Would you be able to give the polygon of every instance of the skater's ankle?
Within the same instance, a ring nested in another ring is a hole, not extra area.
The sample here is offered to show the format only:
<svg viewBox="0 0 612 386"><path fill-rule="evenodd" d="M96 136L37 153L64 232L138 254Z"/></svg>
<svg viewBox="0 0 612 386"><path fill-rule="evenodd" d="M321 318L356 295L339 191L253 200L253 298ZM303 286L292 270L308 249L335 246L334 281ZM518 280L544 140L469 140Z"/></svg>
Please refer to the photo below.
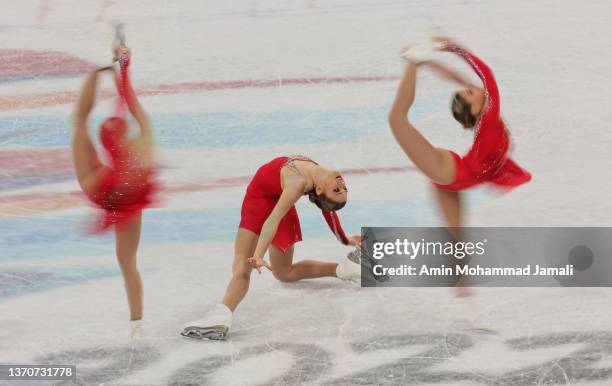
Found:
<svg viewBox="0 0 612 386"><path fill-rule="evenodd" d="M233 307L223 302L222 302L217 306L224 306L226 308L233 314L233 313L237 307L237 305L236 305Z"/></svg>

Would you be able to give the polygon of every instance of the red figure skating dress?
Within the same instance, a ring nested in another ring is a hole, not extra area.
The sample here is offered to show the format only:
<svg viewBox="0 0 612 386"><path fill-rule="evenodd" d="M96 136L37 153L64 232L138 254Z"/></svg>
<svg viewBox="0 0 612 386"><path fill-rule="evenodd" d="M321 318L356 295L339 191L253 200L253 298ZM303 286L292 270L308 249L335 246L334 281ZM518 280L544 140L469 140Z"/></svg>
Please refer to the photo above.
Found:
<svg viewBox="0 0 612 386"><path fill-rule="evenodd" d="M475 127L475 138L472 146L465 156L461 157L457 154L451 151L456 167L456 175L454 181L450 184L446 185L434 184L443 189L453 191L460 191L485 182L489 182L503 188L510 189L523 184L531 180L531 175L507 156L510 144L509 136L500 114L500 98L498 88L491 69L477 57L463 48L453 44L450 48L460 55L467 61L484 83L487 101L485 109Z"/></svg>
<svg viewBox="0 0 612 386"><path fill-rule="evenodd" d="M264 223L272 212L282 193L281 178L281 169L293 160L313 161L305 157L278 157L260 167L248 185L242 206L240 227L247 229L259 235ZM302 234L298 214L294 205L289 210L280 222L272 244L284 253L292 245L302 240ZM339 218L335 212L328 212L322 211L328 225L339 241L347 246L348 240L340 224Z"/></svg>
<svg viewBox="0 0 612 386"><path fill-rule="evenodd" d="M93 231L97 233L107 230L113 226L120 227L128 222L143 209L154 205L153 195L159 188L154 181L155 169L150 166L143 166L138 154L134 153L132 147L126 139L128 127L126 120L120 117L125 110L126 103L125 91L128 80L127 69L129 62L125 61L122 66L120 75L116 78L119 95L116 111L118 116L106 119L101 126L99 134L100 140L108 155L110 164L107 168L107 173L93 193L87 194L88 198L98 207L105 212L94 226Z"/></svg>

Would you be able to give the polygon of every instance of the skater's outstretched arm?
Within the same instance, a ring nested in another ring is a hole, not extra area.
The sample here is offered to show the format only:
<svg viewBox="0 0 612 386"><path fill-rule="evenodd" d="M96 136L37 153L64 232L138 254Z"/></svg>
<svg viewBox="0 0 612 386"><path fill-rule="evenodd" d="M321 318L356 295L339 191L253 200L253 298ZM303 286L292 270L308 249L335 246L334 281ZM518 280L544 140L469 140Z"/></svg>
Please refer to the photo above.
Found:
<svg viewBox="0 0 612 386"><path fill-rule="evenodd" d="M139 156L141 166L146 167L151 167L154 163L154 138L150 120L148 115L140 103L132 86L128 70L131 59L131 49L120 45L116 50L116 55L120 64L120 71L115 74L118 89L131 113L138 123L140 130L140 134L131 141L132 148Z"/></svg>
<svg viewBox="0 0 612 386"><path fill-rule="evenodd" d="M446 79L456 83L462 86L467 87L471 86L472 84L465 76L457 71L449 67L438 62L433 61L425 62L425 64L437 74Z"/></svg>
<svg viewBox="0 0 612 386"><path fill-rule="evenodd" d="M464 162L471 170L479 175L483 175L498 170L505 163L505 157L508 147L508 135L500 114L500 97L498 87L492 71L482 60L462 46L455 42L446 38L437 38L438 43L447 51L456 53L464 59L481 79L484 85L485 93L485 102L478 120L478 130L475 141L479 143L472 147L468 153L463 157Z"/></svg>
<svg viewBox="0 0 612 386"><path fill-rule="evenodd" d="M272 212L264 223L258 239L257 245L253 256L247 261L261 273L261 268L265 267L272 270L271 266L263 260L264 256L275 236L280 222L289 210L299 199L303 195L305 183L302 178L290 178L285 180L285 185L282 193Z"/></svg>
<svg viewBox="0 0 612 386"><path fill-rule="evenodd" d="M131 113L139 124L140 132L140 137L148 142L153 142L153 137L150 120L148 115L140 103L132 86L131 81L126 69L123 77L120 81L124 89L126 103ZM117 48L117 56L121 58L127 56L126 60L128 63L131 59L131 50L126 47L121 46Z"/></svg>
<svg viewBox="0 0 612 386"><path fill-rule="evenodd" d="M394 102L389 114L389 122L392 132L400 146L415 165L428 177L435 182L442 184L449 184L454 180L455 172L454 162L451 154L446 150L435 148L409 121L407 115L415 99L416 75L417 66L414 62L409 62L396 94Z"/></svg>
<svg viewBox="0 0 612 386"><path fill-rule="evenodd" d="M140 128L142 137L153 138L152 133L151 126L151 122L148 115L140 103L132 86L131 82L128 77L128 79L126 82L126 101L132 115L134 116L138 123Z"/></svg>
<svg viewBox="0 0 612 386"><path fill-rule="evenodd" d="M458 43L447 38L436 38L437 41L443 43L446 51L453 52L457 54L461 57L468 63L483 82L488 97L486 109L481 119L500 119L500 97L498 87L492 71L489 66L474 54Z"/></svg>

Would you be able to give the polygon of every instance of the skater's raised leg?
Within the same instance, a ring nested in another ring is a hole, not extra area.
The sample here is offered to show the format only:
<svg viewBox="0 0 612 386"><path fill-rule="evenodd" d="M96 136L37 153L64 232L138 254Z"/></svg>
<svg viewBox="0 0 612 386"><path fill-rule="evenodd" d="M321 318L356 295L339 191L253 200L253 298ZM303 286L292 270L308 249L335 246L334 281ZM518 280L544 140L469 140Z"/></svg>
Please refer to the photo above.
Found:
<svg viewBox="0 0 612 386"><path fill-rule="evenodd" d="M101 68L90 72L85 81L75 107L73 115L73 125L72 146L73 162L77 179L83 191L87 194L94 191L100 180L108 173L109 169L100 162L97 152L89 134L87 122L94 104L98 78Z"/></svg>

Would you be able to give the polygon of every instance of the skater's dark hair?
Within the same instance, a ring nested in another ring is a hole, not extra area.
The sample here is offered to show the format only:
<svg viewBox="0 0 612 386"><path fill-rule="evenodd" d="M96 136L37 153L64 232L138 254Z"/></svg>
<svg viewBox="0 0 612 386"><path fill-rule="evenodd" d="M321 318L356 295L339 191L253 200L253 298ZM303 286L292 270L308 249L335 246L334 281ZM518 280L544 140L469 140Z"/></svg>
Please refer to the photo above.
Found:
<svg viewBox="0 0 612 386"><path fill-rule="evenodd" d="M346 201L342 202L336 202L332 200L323 193L317 196L314 189L308 192L309 200L313 203L320 209L325 212L337 211L341 209L346 205Z"/></svg>
<svg viewBox="0 0 612 386"><path fill-rule="evenodd" d="M478 118L471 113L471 105L458 93L456 93L452 100L451 106L451 110L454 118L465 128L473 128L475 125Z"/></svg>

